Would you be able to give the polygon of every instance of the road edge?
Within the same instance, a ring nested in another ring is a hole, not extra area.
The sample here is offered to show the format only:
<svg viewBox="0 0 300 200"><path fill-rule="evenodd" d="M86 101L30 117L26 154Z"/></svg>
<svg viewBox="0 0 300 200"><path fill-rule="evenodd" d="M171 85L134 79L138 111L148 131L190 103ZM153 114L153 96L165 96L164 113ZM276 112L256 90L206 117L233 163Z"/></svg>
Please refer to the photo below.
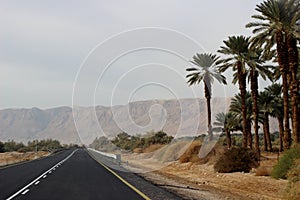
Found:
<svg viewBox="0 0 300 200"><path fill-rule="evenodd" d="M152 200L149 197L138 189L128 182L114 171L104 164L100 162L96 159L95 158L91 153L90 155L90 152L86 149L87 152L89 156L102 166L117 178L130 188L146 200Z"/></svg>

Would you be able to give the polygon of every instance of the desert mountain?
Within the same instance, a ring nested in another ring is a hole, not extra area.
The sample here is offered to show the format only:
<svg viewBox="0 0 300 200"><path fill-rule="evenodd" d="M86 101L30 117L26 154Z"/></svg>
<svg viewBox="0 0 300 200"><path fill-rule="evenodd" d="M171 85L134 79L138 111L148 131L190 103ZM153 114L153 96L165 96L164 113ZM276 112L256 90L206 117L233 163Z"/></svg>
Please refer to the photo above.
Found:
<svg viewBox="0 0 300 200"><path fill-rule="evenodd" d="M200 134L205 134L207 129L206 124L206 99L181 99L179 100L152 100L132 102L126 105L115 106L111 107L98 106L94 107L74 107L73 109L69 107L61 107L43 110L37 108L25 109L10 109L0 110L0 141L5 141L11 139L25 142L29 140L50 138L59 140L63 143L84 143L89 144L95 137L99 137L104 135L110 138L123 131L133 135L138 134L143 134L152 131L164 130L167 133L176 137L187 136L194 136ZM226 112L230 103L230 98L214 98L212 101L212 111L213 121L216 114L220 112ZM271 123L271 131L277 128L274 119Z"/></svg>

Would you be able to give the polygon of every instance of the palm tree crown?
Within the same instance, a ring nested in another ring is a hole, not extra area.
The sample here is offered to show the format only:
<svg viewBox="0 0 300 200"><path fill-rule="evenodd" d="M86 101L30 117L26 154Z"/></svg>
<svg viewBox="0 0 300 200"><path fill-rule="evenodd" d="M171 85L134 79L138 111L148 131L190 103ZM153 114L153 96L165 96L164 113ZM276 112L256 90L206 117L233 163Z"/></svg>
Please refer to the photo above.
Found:
<svg viewBox="0 0 300 200"><path fill-rule="evenodd" d="M192 72L185 77L188 78L188 79L187 83L190 85L199 84L202 80L206 86L208 90L206 94L207 95L211 96L211 87L215 79L219 82L224 84L228 84L226 82L226 78L219 72L215 64L219 57L216 56L216 55L204 53L205 54L197 54L193 56L193 60L190 62L195 65L194 66L186 69L187 70L185 71Z"/></svg>

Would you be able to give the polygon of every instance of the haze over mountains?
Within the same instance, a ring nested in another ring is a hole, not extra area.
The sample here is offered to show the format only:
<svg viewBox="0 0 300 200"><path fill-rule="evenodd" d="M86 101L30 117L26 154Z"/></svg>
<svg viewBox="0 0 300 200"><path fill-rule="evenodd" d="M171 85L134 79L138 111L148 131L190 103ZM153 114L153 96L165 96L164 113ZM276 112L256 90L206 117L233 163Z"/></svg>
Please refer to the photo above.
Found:
<svg viewBox="0 0 300 200"><path fill-rule="evenodd" d="M132 102L126 105L107 107L102 106L90 107L74 107L73 112L71 107L60 107L43 110L37 108L25 109L10 109L0 110L0 141L12 140L25 142L29 140L40 139L49 139L47 138L57 139L63 143L82 143L89 144L96 138L104 135L111 138L123 131L133 135L136 134L143 134L152 131L164 130L167 133L176 137L187 136L194 136L200 134L206 133L207 128L206 111L206 99L181 99L179 100L152 100ZM230 98L212 98L212 111L213 121L216 114L220 112L226 112L230 103ZM276 124L272 119L271 126L271 131L276 130Z"/></svg>

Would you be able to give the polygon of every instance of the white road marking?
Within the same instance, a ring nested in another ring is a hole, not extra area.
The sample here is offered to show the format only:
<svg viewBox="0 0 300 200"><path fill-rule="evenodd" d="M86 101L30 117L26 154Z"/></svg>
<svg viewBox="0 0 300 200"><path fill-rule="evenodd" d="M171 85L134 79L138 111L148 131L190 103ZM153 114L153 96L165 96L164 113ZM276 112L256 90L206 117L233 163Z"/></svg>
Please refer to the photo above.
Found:
<svg viewBox="0 0 300 200"><path fill-rule="evenodd" d="M41 181L37 181L36 183L35 181L35 185L39 184L40 182Z"/></svg>
<svg viewBox="0 0 300 200"><path fill-rule="evenodd" d="M39 179L44 178L48 175L45 175L49 172L59 164L61 164L70 158L78 149L77 149L75 150L69 155L58 163L56 164L48 170L42 174L34 180L15 193L6 199L6 200L10 200L17 196L17 195L21 193L22 194L24 193L25 194L30 190L26 188L30 187L33 184L37 182Z"/></svg>
<svg viewBox="0 0 300 200"><path fill-rule="evenodd" d="M25 195L29 190L30 189L26 189L26 190L22 192L22 195Z"/></svg>

